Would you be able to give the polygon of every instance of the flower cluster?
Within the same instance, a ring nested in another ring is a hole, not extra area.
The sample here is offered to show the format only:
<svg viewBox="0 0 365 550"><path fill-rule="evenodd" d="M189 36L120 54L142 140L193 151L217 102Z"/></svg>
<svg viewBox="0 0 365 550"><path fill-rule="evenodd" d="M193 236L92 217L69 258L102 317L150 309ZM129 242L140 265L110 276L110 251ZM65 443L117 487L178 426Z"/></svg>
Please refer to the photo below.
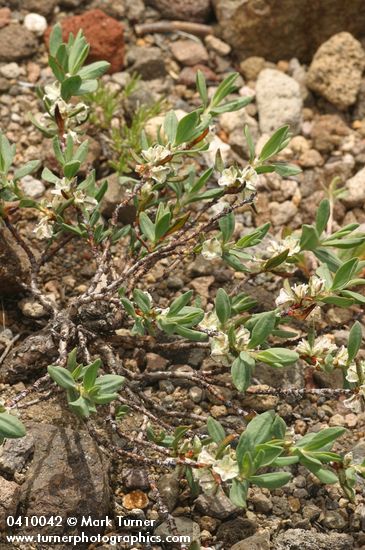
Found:
<svg viewBox="0 0 365 550"><path fill-rule="evenodd" d="M244 189L249 193L253 193L256 192L256 186L258 179L258 174L252 166L247 166L242 170L234 166L232 166L223 170L218 180L218 185L221 187L232 187L238 185L245 185Z"/></svg>
<svg viewBox="0 0 365 550"><path fill-rule="evenodd" d="M291 287L288 285L284 285L275 301L276 305L281 308L284 309L295 306L300 307L306 307L315 302L326 290L326 281L316 276L312 276L307 284L295 284Z"/></svg>
<svg viewBox="0 0 365 550"><path fill-rule="evenodd" d="M357 385L357 391L348 399L344 401L344 405L349 408L354 412L358 414L365 411L365 361L361 361L357 366L354 362L348 367L346 375L346 380L351 383Z"/></svg>
<svg viewBox="0 0 365 550"><path fill-rule="evenodd" d="M168 147L158 144L155 145L141 151L141 153L147 164L136 165L136 171L141 174L145 174L158 183L161 184L165 183L167 179L171 174L173 170L170 164L168 164L168 160L170 160L172 154L172 150Z"/></svg>

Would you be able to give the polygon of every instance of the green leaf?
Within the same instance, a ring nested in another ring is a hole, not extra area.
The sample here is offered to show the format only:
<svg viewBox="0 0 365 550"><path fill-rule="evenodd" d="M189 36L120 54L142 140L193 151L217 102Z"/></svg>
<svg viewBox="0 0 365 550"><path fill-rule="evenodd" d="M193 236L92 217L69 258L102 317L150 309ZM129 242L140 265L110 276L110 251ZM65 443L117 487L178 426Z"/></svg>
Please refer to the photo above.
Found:
<svg viewBox="0 0 365 550"><path fill-rule="evenodd" d="M123 376L111 374L107 374L99 377L96 379L95 384L100 390L100 393L106 394L110 394L116 392L121 388L124 383L125 379Z"/></svg>
<svg viewBox="0 0 365 550"><path fill-rule="evenodd" d="M277 255L271 258L264 264L264 271L268 271L272 270L280 265L285 262L289 254L289 249L287 249Z"/></svg>
<svg viewBox="0 0 365 550"><path fill-rule="evenodd" d="M222 233L223 241L225 243L229 241L233 234L235 226L235 217L233 213L234 212L231 212L219 220L219 226Z"/></svg>
<svg viewBox="0 0 365 550"><path fill-rule="evenodd" d="M34 172L40 165L40 161L38 160L32 160L34 161L30 161L20 168L14 171L14 179L15 181L20 179Z"/></svg>
<svg viewBox="0 0 365 550"><path fill-rule="evenodd" d="M244 134L248 145L249 151L250 156L249 157L250 163L252 163L255 157L255 148L251 133L248 125L246 124L244 127Z"/></svg>
<svg viewBox="0 0 365 550"><path fill-rule="evenodd" d="M270 311L268 312L262 313L255 316L256 320L251 331L251 337L247 347L253 349L264 343L268 336L270 335L274 328L276 323L276 311Z"/></svg>
<svg viewBox="0 0 365 550"><path fill-rule="evenodd" d="M341 290L341 295L346 297L352 300L353 304L355 302L362 304L365 304L365 296L359 293L347 290L343 290L342 292Z"/></svg>
<svg viewBox="0 0 365 550"><path fill-rule="evenodd" d="M88 402L84 397L80 396L78 399L69 402L69 406L72 411L78 416L82 417L83 418L87 418L90 414L90 406Z"/></svg>
<svg viewBox="0 0 365 550"><path fill-rule="evenodd" d="M0 170L3 174L7 174L12 164L15 155L16 149L15 145L10 145L10 142L4 134L0 133L0 155L1 163Z"/></svg>
<svg viewBox="0 0 365 550"><path fill-rule="evenodd" d="M224 289L220 288L217 292L215 303L215 308L216 314L218 318L222 325L223 325L227 322L231 315L231 306L230 299Z"/></svg>
<svg viewBox="0 0 365 550"><path fill-rule="evenodd" d="M149 241L153 242L155 241L155 227L153 223L145 212L141 212L139 216L139 224L142 232Z"/></svg>
<svg viewBox="0 0 365 550"><path fill-rule="evenodd" d="M342 264L342 265L337 271L334 278L331 290L337 290L345 288L347 284L352 278L356 273L359 261L357 258L352 258L346 262Z"/></svg>
<svg viewBox="0 0 365 550"><path fill-rule="evenodd" d="M320 202L317 212L316 217L316 228L318 235L321 235L326 228L330 215L330 203L328 199L325 199Z"/></svg>
<svg viewBox="0 0 365 550"><path fill-rule="evenodd" d="M206 107L208 103L208 95L206 82L205 77L202 71L198 70L196 74L196 87L201 98L204 107Z"/></svg>
<svg viewBox="0 0 365 550"><path fill-rule="evenodd" d="M193 295L193 291L191 290L186 292L174 300L171 304L169 308L169 313L170 315L174 315L176 314L184 307L189 303Z"/></svg>
<svg viewBox="0 0 365 550"><path fill-rule="evenodd" d="M219 445L226 436L225 430L224 429L222 425L216 420L212 417L208 417L207 422L207 429L210 436L217 445Z"/></svg>
<svg viewBox="0 0 365 550"><path fill-rule="evenodd" d="M42 172L41 177L44 180L50 183L56 184L57 183L60 181L60 178L59 178L52 172L46 167L45 167Z"/></svg>
<svg viewBox="0 0 365 550"><path fill-rule="evenodd" d="M166 115L164 121L164 131L165 133L169 143L174 143L176 137L178 125L178 120L176 115L174 111L170 110Z"/></svg>
<svg viewBox="0 0 365 550"><path fill-rule="evenodd" d="M151 301L147 293L144 292L137 288L136 287L133 291L133 296L134 300L137 305L142 311L144 313L149 313L151 309Z"/></svg>
<svg viewBox="0 0 365 550"><path fill-rule="evenodd" d="M83 378L83 385L86 391L87 391L91 390L94 386L100 366L101 366L101 361L102 360L98 359L89 365L88 365Z"/></svg>
<svg viewBox="0 0 365 550"><path fill-rule="evenodd" d="M48 373L54 382L55 382L61 387L65 389L75 389L76 386L75 381L70 372L66 369L62 367L50 365L47 369Z"/></svg>
<svg viewBox="0 0 365 550"><path fill-rule="evenodd" d="M221 82L216 91L211 102L211 107L213 108L217 106L225 97L231 93L236 90L236 86L233 85L235 81L238 77L240 73L232 73L228 76Z"/></svg>
<svg viewBox="0 0 365 550"><path fill-rule="evenodd" d="M360 349L362 341L362 330L361 325L357 320L353 325L350 332L349 337L348 344L347 349L348 347L348 365L353 361L357 354ZM365 303L365 296L364 301Z"/></svg>
<svg viewBox="0 0 365 550"><path fill-rule="evenodd" d="M67 368L72 374L75 369L76 369L77 365L77 347L76 347L72 349L72 351L68 354L67 363Z"/></svg>
<svg viewBox="0 0 365 550"><path fill-rule="evenodd" d="M106 61L97 61L88 65L87 65L79 70L77 74L81 77L82 80L97 79L105 73L107 72L110 66L110 63Z"/></svg>
<svg viewBox="0 0 365 550"><path fill-rule="evenodd" d="M271 489L275 489L281 487L289 482L292 477L291 473L283 472L277 472L273 473L268 473L250 477L249 481L260 487Z"/></svg>
<svg viewBox="0 0 365 550"><path fill-rule="evenodd" d="M175 145L179 145L185 142L188 142L195 133L196 129L199 119L199 114L197 111L193 111L188 114L179 121L176 132Z"/></svg>
<svg viewBox="0 0 365 550"><path fill-rule="evenodd" d="M244 393L249 386L251 382L252 373L255 365L254 359L248 354L244 352L241 352L239 357L234 360L231 367L231 371L232 381L237 390Z"/></svg>
<svg viewBox="0 0 365 550"><path fill-rule="evenodd" d="M304 224L302 227L302 233L300 243L301 250L312 250L316 249L319 243L319 237L316 228L311 225Z"/></svg>
<svg viewBox="0 0 365 550"><path fill-rule="evenodd" d="M235 100L229 101L222 105L214 108L209 111L211 115L215 116L221 114L228 112L234 112L243 108L252 102L253 97L246 97L244 98L237 99Z"/></svg>
<svg viewBox="0 0 365 550"><path fill-rule="evenodd" d="M299 456L292 456L288 457L279 457L271 464L280 467L290 466L299 462Z"/></svg>
<svg viewBox="0 0 365 550"><path fill-rule="evenodd" d="M341 261L337 258L337 256L330 251L322 247L318 247L320 248L316 248L313 252L316 257L322 262L327 265L331 272L336 272L341 265Z"/></svg>
<svg viewBox="0 0 365 550"><path fill-rule="evenodd" d="M261 351L255 354L256 360L263 362L275 367L283 367L291 364L295 362L299 359L299 355L295 351L289 350L285 348L273 348Z"/></svg>
<svg viewBox="0 0 365 550"><path fill-rule="evenodd" d="M73 76L71 76L63 81L61 85L61 96L64 101L68 102L72 96L76 95L82 83L82 79L77 75Z"/></svg>
<svg viewBox="0 0 365 550"><path fill-rule="evenodd" d="M160 240L167 232L168 231L170 226L171 214L170 212L166 212L156 223L155 228L155 240L156 242Z"/></svg>
<svg viewBox="0 0 365 550"><path fill-rule="evenodd" d="M247 481L240 481L236 479L233 479L232 484L230 490L229 497L232 503L236 506L241 508L245 508L246 506L248 488L249 486Z"/></svg>
<svg viewBox="0 0 365 550"><path fill-rule="evenodd" d="M50 35L49 42L49 46L50 54L54 57L56 56L58 48L62 43L62 30L61 26L58 22L53 28Z"/></svg>
<svg viewBox="0 0 365 550"><path fill-rule="evenodd" d="M300 167L295 165L287 164L285 164L273 163L274 169L274 171L282 177L288 177L297 175L301 173L302 171Z"/></svg>
<svg viewBox="0 0 365 550"><path fill-rule="evenodd" d="M235 244L235 248L245 248L255 246L261 242L267 233L270 227L270 223L269 222L256 229L252 232L240 238Z"/></svg>
<svg viewBox="0 0 365 550"><path fill-rule="evenodd" d="M252 450L255 446L266 442L271 439L272 426L275 418L275 413L272 411L266 411L266 412L256 416L249 423L245 430L241 435L236 450L236 455L240 470L242 467L243 458L246 452Z"/></svg>
<svg viewBox="0 0 365 550"><path fill-rule="evenodd" d="M185 327L185 326L178 325L174 328L174 332L183 337L189 340L193 341L202 342L206 342L208 339L208 335L204 333Z"/></svg>
<svg viewBox="0 0 365 550"><path fill-rule="evenodd" d="M304 449L306 451L314 451L322 449L327 445L331 444L345 432L346 432L346 429L342 427L333 427L322 430L314 435L307 444L303 437L296 445L296 447ZM302 443L304 439L304 444Z"/></svg>
<svg viewBox="0 0 365 550"><path fill-rule="evenodd" d="M13 415L9 414L5 412L0 412L0 441L5 438L20 438L25 436L26 432L25 427L19 419Z"/></svg>
<svg viewBox="0 0 365 550"><path fill-rule="evenodd" d="M267 444L263 444L255 447L256 456L254 462L255 470L271 465L283 452L283 448L279 446Z"/></svg>
<svg viewBox="0 0 365 550"><path fill-rule="evenodd" d="M278 129L271 137L264 146L259 156L260 161L265 161L276 154L286 146L286 142L288 138L289 132L289 126L286 125Z"/></svg>
<svg viewBox="0 0 365 550"><path fill-rule="evenodd" d="M66 178L70 179L74 177L77 173L80 167L81 163L79 160L74 160L70 162L69 162L64 165L64 173Z"/></svg>

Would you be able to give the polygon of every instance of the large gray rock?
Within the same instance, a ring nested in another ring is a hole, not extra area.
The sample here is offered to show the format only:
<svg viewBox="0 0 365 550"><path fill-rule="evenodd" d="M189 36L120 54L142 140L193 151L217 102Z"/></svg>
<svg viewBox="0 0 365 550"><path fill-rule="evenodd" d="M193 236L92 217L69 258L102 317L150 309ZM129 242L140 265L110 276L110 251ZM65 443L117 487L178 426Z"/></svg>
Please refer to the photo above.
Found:
<svg viewBox="0 0 365 550"><path fill-rule="evenodd" d="M270 133L283 125L288 124L293 133L298 133L300 128L302 105L302 98L299 84L292 78L278 70L272 69L264 69L259 75L256 86L256 99L258 108L260 129L262 133Z"/></svg>
<svg viewBox="0 0 365 550"><path fill-rule="evenodd" d="M174 520L176 525L177 531L180 536L188 536L191 538L191 542L195 541L199 541L200 533L200 528L198 524L189 518L183 517L175 517ZM164 541L167 536L171 536L171 529L170 525L168 521L165 521L157 527L155 531L155 535L160 536ZM171 546L174 547L174 545ZM179 545L176 546L179 547Z"/></svg>
<svg viewBox="0 0 365 550"><path fill-rule="evenodd" d="M238 542L231 547L231 550L270 550L270 535L268 531L263 532L258 534L255 534Z"/></svg>
<svg viewBox="0 0 365 550"><path fill-rule="evenodd" d="M0 61L10 62L24 59L29 57L37 51L38 43L32 32L20 25L12 24L0 29Z"/></svg>
<svg viewBox="0 0 365 550"><path fill-rule="evenodd" d="M147 0L146 3L154 7L160 12L161 16L170 19L174 19L197 22L202 22L208 19L211 11L210 0L175 0L173 1L169 0Z"/></svg>
<svg viewBox="0 0 365 550"><path fill-rule="evenodd" d="M0 471L2 475L4 473L13 477L16 472L20 472L30 458L34 447L34 440L31 433L27 433L26 436L18 439L7 439L4 444L0 448Z"/></svg>
<svg viewBox="0 0 365 550"><path fill-rule="evenodd" d="M33 458L24 483L21 487L21 499L24 515L33 516L50 516L75 517L90 516L94 519L101 519L108 515L110 494L107 473L107 466L104 462L96 445L88 433L41 423L32 425L31 432L35 441L35 449ZM46 526L42 528L42 534L64 532L64 527ZM92 527L81 527L88 532L94 532ZM100 528L94 528L100 533Z"/></svg>
<svg viewBox="0 0 365 550"><path fill-rule="evenodd" d="M365 65L365 53L360 43L350 34L346 32L342 32L333 36L327 41L321 45L317 51L309 68L307 76L307 86L313 91L318 93L339 109L344 110L355 102L360 88L362 72Z"/></svg>
<svg viewBox="0 0 365 550"><path fill-rule="evenodd" d="M334 34L343 31L347 31L358 37L362 37L365 24L365 13L363 0L352 0L344 5L343 0L326 0L322 2L315 0L298 1L288 0L213 0L213 4L223 37L233 48L240 60L250 56L261 56L269 60L275 61L296 57L302 61L308 62L319 46Z"/></svg>
<svg viewBox="0 0 365 550"><path fill-rule="evenodd" d="M0 229L0 296L12 295L20 292L23 290L20 282L26 282L28 276L29 264L25 253L12 237L8 231L2 227Z"/></svg>
<svg viewBox="0 0 365 550"><path fill-rule="evenodd" d="M208 515L214 517L218 519L223 520L234 514L238 512L239 510L221 490L215 495L210 495L202 494L196 499L195 503L196 509L204 515Z"/></svg>
<svg viewBox="0 0 365 550"><path fill-rule="evenodd" d="M353 539L350 535L339 533L326 534L313 531L298 529L290 529L278 535L275 539L274 550L329 550L351 550L353 547Z"/></svg>

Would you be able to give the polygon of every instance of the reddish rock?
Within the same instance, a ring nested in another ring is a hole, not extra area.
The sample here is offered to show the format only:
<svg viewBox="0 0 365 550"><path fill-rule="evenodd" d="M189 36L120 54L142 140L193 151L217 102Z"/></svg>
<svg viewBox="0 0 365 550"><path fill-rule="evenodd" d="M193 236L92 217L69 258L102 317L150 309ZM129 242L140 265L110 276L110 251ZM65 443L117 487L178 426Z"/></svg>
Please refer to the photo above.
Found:
<svg viewBox="0 0 365 550"><path fill-rule="evenodd" d="M120 71L123 67L124 63L124 32L123 25L115 19L107 15L102 11L98 9L94 9L85 12L81 15L73 16L65 18L61 23L63 32L63 39L67 40L70 32L75 34L82 28L86 38L90 45L90 52L88 60L90 62L105 60L112 64L109 71L111 73ZM48 45L51 28L48 28L45 34L45 40L48 47Z"/></svg>

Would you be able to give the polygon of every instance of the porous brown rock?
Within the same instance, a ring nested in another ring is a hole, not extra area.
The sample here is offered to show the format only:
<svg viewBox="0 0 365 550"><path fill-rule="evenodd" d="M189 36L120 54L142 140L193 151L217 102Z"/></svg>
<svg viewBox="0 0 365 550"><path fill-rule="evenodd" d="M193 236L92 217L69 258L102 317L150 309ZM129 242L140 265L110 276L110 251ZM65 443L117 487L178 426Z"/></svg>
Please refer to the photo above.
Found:
<svg viewBox="0 0 365 550"><path fill-rule="evenodd" d="M355 103L360 87L362 74L365 64L365 53L359 41L354 38L349 32L342 32L333 36L319 47L315 55L309 68L306 81L309 88L322 96L331 103L340 109L345 110L351 105Z"/></svg>
<svg viewBox="0 0 365 550"><path fill-rule="evenodd" d="M4 478L0 477L0 531L4 531L6 527L6 520L8 516L15 515L18 506L20 493L20 487L17 483L8 480Z"/></svg>
<svg viewBox="0 0 365 550"><path fill-rule="evenodd" d="M232 47L240 60L250 56L261 56L268 60L273 61L295 57L304 62L310 61L314 53L322 43L336 33L343 31L351 32L355 37L363 36L365 21L365 13L363 0L352 0L344 5L343 0L328 0L321 2L317 0L308 0L304 2L291 0L213 0L213 5L222 36Z"/></svg>
<svg viewBox="0 0 365 550"><path fill-rule="evenodd" d="M70 33L76 34L81 29L83 30L86 40L90 45L90 52L88 58L89 62L104 60L108 61L111 65L109 71L111 73L118 72L123 68L124 62L124 29L122 24L114 18L108 16L102 10L96 9L86 11L81 15L71 16L62 20L63 40L67 40ZM45 34L46 43L48 46L51 28L48 28Z"/></svg>
<svg viewBox="0 0 365 550"><path fill-rule="evenodd" d="M0 29L0 61L4 61L8 63L13 61L17 61L28 58L35 53L38 47L38 43L33 33L24 27L18 24L9 24Z"/></svg>

